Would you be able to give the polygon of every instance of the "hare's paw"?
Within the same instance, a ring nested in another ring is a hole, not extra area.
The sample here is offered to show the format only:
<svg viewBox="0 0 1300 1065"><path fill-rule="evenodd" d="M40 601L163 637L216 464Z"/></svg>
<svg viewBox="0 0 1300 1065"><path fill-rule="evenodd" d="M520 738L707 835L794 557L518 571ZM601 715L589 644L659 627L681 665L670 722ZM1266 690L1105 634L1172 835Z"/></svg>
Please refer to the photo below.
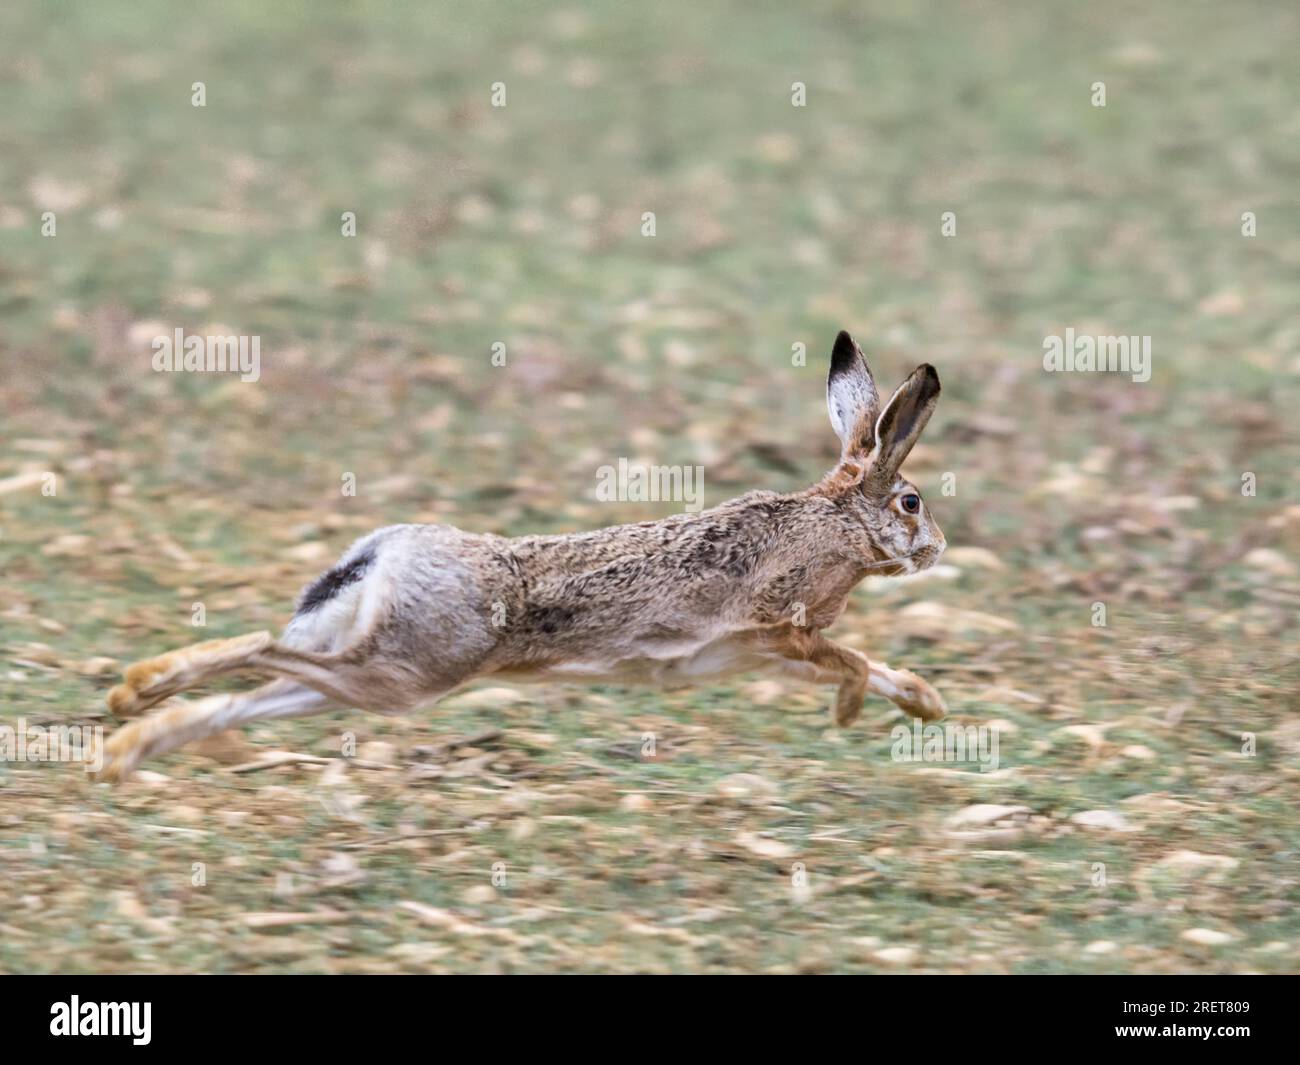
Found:
<svg viewBox="0 0 1300 1065"><path fill-rule="evenodd" d="M93 778L99 782L120 783L128 778L148 752L148 719L132 722L118 729L104 741L102 752L103 765Z"/></svg>
<svg viewBox="0 0 1300 1065"><path fill-rule="evenodd" d="M134 685L129 682L125 682L112 688L107 695L107 703L110 713L114 716L120 718L128 718L138 715L154 704L145 698Z"/></svg>
<svg viewBox="0 0 1300 1065"><path fill-rule="evenodd" d="M121 718L134 717L184 688L182 677L189 652L203 646L167 653L132 664L126 670L123 683L111 689L107 697L108 708L113 715Z"/></svg>
<svg viewBox="0 0 1300 1065"><path fill-rule="evenodd" d="M948 708L940 693L926 681L908 670L898 670L896 674L896 683L898 694L893 701L906 712L925 721L937 721L947 716Z"/></svg>

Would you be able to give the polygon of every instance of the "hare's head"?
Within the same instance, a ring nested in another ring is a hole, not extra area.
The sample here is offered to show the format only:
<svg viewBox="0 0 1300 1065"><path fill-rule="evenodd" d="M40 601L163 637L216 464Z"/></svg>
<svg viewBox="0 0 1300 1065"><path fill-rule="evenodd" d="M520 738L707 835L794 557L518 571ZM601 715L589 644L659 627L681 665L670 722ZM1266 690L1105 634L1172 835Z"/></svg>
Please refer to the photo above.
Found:
<svg viewBox="0 0 1300 1065"><path fill-rule="evenodd" d="M863 556L863 564L877 574L890 575L913 573L934 565L947 543L916 487L900 475L900 468L928 422L941 391L937 371L929 364L920 365L882 406L873 376L860 348L846 331L839 333L834 347L827 387L827 402L831 423L842 444L841 463L827 483L831 497L847 511L854 541L849 547Z"/></svg>

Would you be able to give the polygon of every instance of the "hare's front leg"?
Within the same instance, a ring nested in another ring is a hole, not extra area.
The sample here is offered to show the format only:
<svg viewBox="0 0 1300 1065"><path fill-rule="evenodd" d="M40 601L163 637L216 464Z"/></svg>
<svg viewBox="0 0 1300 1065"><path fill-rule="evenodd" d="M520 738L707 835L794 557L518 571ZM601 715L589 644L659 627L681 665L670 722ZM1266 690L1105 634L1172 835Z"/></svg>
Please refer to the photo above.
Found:
<svg viewBox="0 0 1300 1065"><path fill-rule="evenodd" d="M871 677L870 690L889 699L906 712L925 721L939 720L947 716L948 709L940 693L926 681L909 670L895 670L881 663L870 661Z"/></svg>
<svg viewBox="0 0 1300 1065"><path fill-rule="evenodd" d="M937 720L947 715L947 708L940 694L924 680L907 670L895 670L853 649L837 644L817 632L791 626L769 636L768 647L777 651L790 672L819 681L839 681L834 717L837 725L844 726L852 724L860 714L863 701L868 691L884 696L908 713L925 720Z"/></svg>

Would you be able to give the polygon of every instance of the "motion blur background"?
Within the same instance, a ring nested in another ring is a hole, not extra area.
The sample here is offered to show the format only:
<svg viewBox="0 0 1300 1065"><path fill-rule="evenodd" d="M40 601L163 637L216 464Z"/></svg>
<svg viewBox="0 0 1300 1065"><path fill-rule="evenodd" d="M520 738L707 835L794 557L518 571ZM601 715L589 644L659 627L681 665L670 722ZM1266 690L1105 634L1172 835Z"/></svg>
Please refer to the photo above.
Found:
<svg viewBox="0 0 1300 1065"><path fill-rule="evenodd" d="M1300 140L1299 12L1289 3L998 3L176 4L11 2L0 7L0 704L3 722L104 724L103 695L124 663L177 645L283 624L298 590L356 536L390 521L439 521L503 533L565 531L663 516L682 505L596 502L596 469L619 461L704 466L706 501L811 483L837 455L821 397L834 332L850 328L887 389L921 360L938 365L944 396L910 467L953 548L924 580L863 585L831 635L935 681L959 722L999 732L1000 770L891 760L893 707L874 700L852 730L829 729L829 690L751 677L687 692L488 687L400 721L352 713L270 725L159 761L127 787L91 786L77 765L0 763L0 968L10 971L1293 971L1300 967L1296 509ZM152 372L152 338L174 331L261 337L261 380ZM1152 336L1152 378L1043 372L1044 337L1076 332ZM311 753L331 762L232 775L266 748ZM337 758L349 730L374 769Z"/></svg>

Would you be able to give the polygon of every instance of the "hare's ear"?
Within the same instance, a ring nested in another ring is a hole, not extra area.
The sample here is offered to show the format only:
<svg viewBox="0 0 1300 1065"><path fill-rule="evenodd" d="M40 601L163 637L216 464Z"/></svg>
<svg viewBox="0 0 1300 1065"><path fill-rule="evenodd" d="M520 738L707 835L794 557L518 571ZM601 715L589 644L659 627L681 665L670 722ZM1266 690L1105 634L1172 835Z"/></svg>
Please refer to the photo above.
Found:
<svg viewBox="0 0 1300 1065"><path fill-rule="evenodd" d="M866 455L874 445L874 429L879 411L879 396L874 379L861 350L846 330L838 334L833 350L827 385L827 405L831 423L842 444L842 457L847 458L854 454Z"/></svg>
<svg viewBox="0 0 1300 1065"><path fill-rule="evenodd" d="M940 382L936 371L931 364L923 364L917 368L895 392L881 413L875 427L875 454L871 472L871 478L884 488L889 487L930 419L940 393Z"/></svg>

